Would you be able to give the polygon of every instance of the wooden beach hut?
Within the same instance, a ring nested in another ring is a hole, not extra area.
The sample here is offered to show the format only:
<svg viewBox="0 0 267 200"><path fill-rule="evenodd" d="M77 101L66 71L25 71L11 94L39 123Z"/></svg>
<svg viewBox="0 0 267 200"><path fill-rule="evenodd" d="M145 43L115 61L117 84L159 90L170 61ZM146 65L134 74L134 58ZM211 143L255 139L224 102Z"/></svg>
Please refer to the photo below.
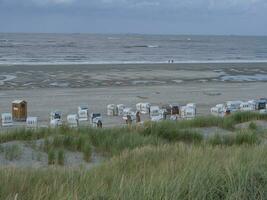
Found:
<svg viewBox="0 0 267 200"><path fill-rule="evenodd" d="M26 121L27 117L27 102L24 100L16 100L12 102L12 112L13 120L16 121Z"/></svg>

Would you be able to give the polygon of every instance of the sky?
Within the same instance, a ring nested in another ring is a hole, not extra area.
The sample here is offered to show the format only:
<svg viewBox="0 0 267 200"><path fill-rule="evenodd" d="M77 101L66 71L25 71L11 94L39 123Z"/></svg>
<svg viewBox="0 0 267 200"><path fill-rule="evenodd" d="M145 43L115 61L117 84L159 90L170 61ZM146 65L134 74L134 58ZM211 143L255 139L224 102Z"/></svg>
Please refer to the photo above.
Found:
<svg viewBox="0 0 267 200"><path fill-rule="evenodd" d="M0 0L0 32L40 32L63 33L129 33L152 34L188 34L221 35L267 35L267 0Z"/></svg>

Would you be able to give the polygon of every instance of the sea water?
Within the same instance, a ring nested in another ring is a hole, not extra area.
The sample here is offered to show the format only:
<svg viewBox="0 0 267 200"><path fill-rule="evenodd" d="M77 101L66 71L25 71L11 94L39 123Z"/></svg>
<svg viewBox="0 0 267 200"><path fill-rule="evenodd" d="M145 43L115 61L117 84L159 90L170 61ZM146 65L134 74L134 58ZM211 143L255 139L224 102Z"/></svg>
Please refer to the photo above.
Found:
<svg viewBox="0 0 267 200"><path fill-rule="evenodd" d="M132 34L118 35L92 34L36 34L0 33L0 65L27 64L31 64L35 65L42 64L90 64L129 63L166 63L170 62L179 63L195 63L216 62L220 63L229 62L267 62L267 37L245 36L195 36L185 35L136 35Z"/></svg>

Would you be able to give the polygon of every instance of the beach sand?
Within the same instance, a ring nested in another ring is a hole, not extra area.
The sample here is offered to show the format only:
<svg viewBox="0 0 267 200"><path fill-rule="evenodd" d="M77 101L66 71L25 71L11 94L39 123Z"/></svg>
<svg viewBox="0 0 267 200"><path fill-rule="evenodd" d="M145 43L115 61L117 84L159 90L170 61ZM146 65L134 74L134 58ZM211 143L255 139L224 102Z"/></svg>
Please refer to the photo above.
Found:
<svg viewBox="0 0 267 200"><path fill-rule="evenodd" d="M222 103L228 100L245 100L259 98L267 96L267 63L230 63L210 64L136 64L114 65L80 65L20 66L0 66L0 112L11 112L11 102L15 99L24 99L28 101L28 116L37 116L42 124L48 124L49 113L54 110L62 110L65 119L67 114L76 113L79 105L88 105L90 112L102 112L104 119L104 126L112 126L125 123L120 117L106 117L106 105L111 103L118 104L123 104L135 108L135 104L139 102L149 102L156 105L168 103L177 103L181 105L191 102L196 102L198 115L207 115L211 107L219 103Z"/></svg>

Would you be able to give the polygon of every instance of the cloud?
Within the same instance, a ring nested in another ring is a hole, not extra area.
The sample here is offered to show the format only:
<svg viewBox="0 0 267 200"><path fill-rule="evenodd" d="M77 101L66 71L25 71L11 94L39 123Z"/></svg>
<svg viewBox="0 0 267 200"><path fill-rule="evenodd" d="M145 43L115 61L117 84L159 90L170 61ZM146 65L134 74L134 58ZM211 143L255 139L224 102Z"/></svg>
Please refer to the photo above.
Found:
<svg viewBox="0 0 267 200"><path fill-rule="evenodd" d="M117 7L134 8L143 7L141 6L148 7L159 7L168 8L166 7L175 8L199 8L220 9L224 9L235 8L239 9L246 8L253 6L266 6L266 0L0 0L0 4L11 4L15 6L24 5L40 6L41 5L64 5L77 6L100 7Z"/></svg>
<svg viewBox="0 0 267 200"><path fill-rule="evenodd" d="M70 4L75 2L75 0L31 0L33 4L34 3L38 5L42 5L53 4L62 4L62 5L66 4Z"/></svg>
<svg viewBox="0 0 267 200"><path fill-rule="evenodd" d="M53 13L65 15L71 15L98 16L102 18L107 17L115 18L115 17L119 18L124 17L133 19L152 18L158 20L162 18L163 19L173 20L182 16L188 16L197 18L204 16L214 16L214 17L230 15L260 15L264 16L267 8L267 0L0 0L0 12L6 12L9 10L14 10L14 12L27 14L34 13L38 14L45 13L49 14Z"/></svg>
<svg viewBox="0 0 267 200"><path fill-rule="evenodd" d="M265 4L266 0L99 0L97 1L99 5L104 4L117 5L115 6L122 5L132 7L136 6L137 5L152 6L173 7L179 8L190 7L188 8L200 7L219 8L223 8L236 7L236 8L252 6L256 5ZM77 3L84 1L82 0L76 0Z"/></svg>
<svg viewBox="0 0 267 200"><path fill-rule="evenodd" d="M134 32L145 33L169 33L220 34L267 34L267 22L266 18L267 0L0 0L0 19L5 19L0 21L0 31L41 32L77 32L130 33Z"/></svg>
<svg viewBox="0 0 267 200"><path fill-rule="evenodd" d="M70 5L71 3L75 3L75 0L0 0L0 7L1 5L10 6L20 7L23 6L39 6L56 5Z"/></svg>

